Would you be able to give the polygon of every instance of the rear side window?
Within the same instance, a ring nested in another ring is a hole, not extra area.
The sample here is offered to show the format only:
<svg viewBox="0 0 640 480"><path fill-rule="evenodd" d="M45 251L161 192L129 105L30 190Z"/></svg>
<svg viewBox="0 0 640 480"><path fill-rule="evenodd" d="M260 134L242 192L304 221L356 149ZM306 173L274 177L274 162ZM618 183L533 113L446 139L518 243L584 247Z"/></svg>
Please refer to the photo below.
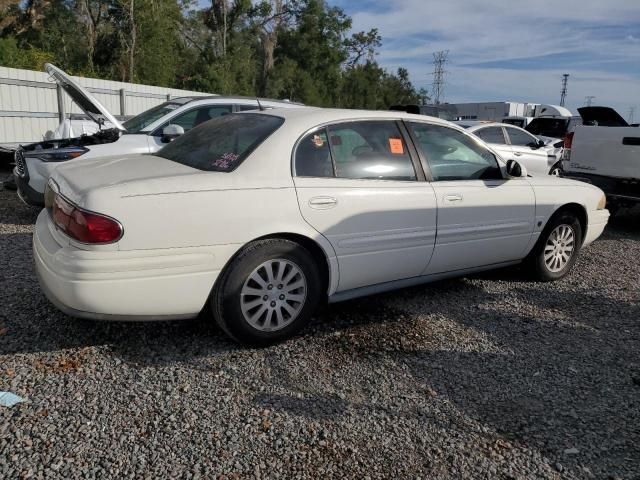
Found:
<svg viewBox="0 0 640 480"><path fill-rule="evenodd" d="M502 179L502 175L495 156L490 151L467 135L457 130L443 126L419 123L409 123L410 127L413 132L418 144L428 162L434 181L477 180Z"/></svg>
<svg viewBox="0 0 640 480"><path fill-rule="evenodd" d="M306 136L300 141L296 150L295 172L297 176L320 177L334 177L334 172L331 154L326 129L322 129L311 133Z"/></svg>
<svg viewBox="0 0 640 480"><path fill-rule="evenodd" d="M481 129L475 132L474 133L483 140L488 143L493 144L504 144L506 143L502 128L500 127L486 127L488 128Z"/></svg>
<svg viewBox="0 0 640 480"><path fill-rule="evenodd" d="M181 136L157 152L155 155L200 170L225 172L234 170L249 154L284 123L284 119L269 115L245 113L243 114L231 114L206 122Z"/></svg>
<svg viewBox="0 0 640 480"><path fill-rule="evenodd" d="M409 181L416 180L415 170L405 142L396 123L392 121L362 121L341 123L310 133L300 141L296 150L295 167L296 176L333 177L351 179L368 179Z"/></svg>

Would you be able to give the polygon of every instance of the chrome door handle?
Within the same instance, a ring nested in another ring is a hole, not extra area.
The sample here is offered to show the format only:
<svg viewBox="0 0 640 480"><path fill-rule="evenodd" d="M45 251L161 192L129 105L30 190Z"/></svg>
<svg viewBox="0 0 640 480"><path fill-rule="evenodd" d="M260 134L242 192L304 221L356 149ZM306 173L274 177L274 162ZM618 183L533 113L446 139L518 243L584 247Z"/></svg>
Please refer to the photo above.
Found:
<svg viewBox="0 0 640 480"><path fill-rule="evenodd" d="M336 198L328 196L317 196L319 197L314 197L310 199L308 203L311 208L318 209L328 209L334 207L338 203Z"/></svg>
<svg viewBox="0 0 640 480"><path fill-rule="evenodd" d="M522 156L523 154L519 152L514 152L514 155L517 156Z"/></svg>
<svg viewBox="0 0 640 480"><path fill-rule="evenodd" d="M463 197L461 194L453 194L449 195L447 195L444 197L444 201L453 203L462 201Z"/></svg>

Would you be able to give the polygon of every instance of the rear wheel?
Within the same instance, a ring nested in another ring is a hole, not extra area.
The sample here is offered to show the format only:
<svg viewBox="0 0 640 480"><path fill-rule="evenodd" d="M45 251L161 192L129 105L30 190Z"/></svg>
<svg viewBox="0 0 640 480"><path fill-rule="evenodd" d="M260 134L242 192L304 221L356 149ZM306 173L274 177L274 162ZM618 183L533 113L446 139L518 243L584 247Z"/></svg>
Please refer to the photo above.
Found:
<svg viewBox="0 0 640 480"><path fill-rule="evenodd" d="M575 215L568 211L556 214L549 222L528 259L529 270L536 279L542 281L551 281L561 279L569 273L575 262L582 243L582 229L580 223Z"/></svg>
<svg viewBox="0 0 640 480"><path fill-rule="evenodd" d="M278 342L292 336L308 323L319 301L321 293L321 276L312 256L304 247L291 241L278 239L269 239L252 243L239 254L225 270L212 296L211 305L214 317L221 328L238 342L246 345L261 346Z"/></svg>

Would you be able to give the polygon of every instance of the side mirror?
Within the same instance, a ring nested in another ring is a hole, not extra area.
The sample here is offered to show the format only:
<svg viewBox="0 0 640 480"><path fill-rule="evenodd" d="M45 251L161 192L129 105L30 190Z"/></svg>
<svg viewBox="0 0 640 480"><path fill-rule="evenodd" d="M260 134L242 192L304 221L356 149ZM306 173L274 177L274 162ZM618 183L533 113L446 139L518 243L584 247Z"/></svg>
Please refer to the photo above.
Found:
<svg viewBox="0 0 640 480"><path fill-rule="evenodd" d="M184 129L182 126L174 124L170 124L163 128L161 140L164 143L169 143L176 138L184 134Z"/></svg>
<svg viewBox="0 0 640 480"><path fill-rule="evenodd" d="M545 142L543 140L539 139L537 140L532 142L528 144L529 147L533 149L537 149L541 148L545 146Z"/></svg>
<svg viewBox="0 0 640 480"><path fill-rule="evenodd" d="M506 164L506 172L510 177L517 178L527 177L527 173L525 168L513 159L509 159Z"/></svg>

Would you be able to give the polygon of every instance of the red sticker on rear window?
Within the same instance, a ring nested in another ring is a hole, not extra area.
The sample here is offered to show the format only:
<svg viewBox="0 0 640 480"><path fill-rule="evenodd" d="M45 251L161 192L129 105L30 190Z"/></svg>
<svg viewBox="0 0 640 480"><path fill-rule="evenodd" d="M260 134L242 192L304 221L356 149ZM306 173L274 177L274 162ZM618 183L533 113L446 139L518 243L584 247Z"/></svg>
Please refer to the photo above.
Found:
<svg viewBox="0 0 640 480"><path fill-rule="evenodd" d="M403 142L401 139L395 138L389 138L389 144L390 152L395 155L403 155L404 153L404 149Z"/></svg>

